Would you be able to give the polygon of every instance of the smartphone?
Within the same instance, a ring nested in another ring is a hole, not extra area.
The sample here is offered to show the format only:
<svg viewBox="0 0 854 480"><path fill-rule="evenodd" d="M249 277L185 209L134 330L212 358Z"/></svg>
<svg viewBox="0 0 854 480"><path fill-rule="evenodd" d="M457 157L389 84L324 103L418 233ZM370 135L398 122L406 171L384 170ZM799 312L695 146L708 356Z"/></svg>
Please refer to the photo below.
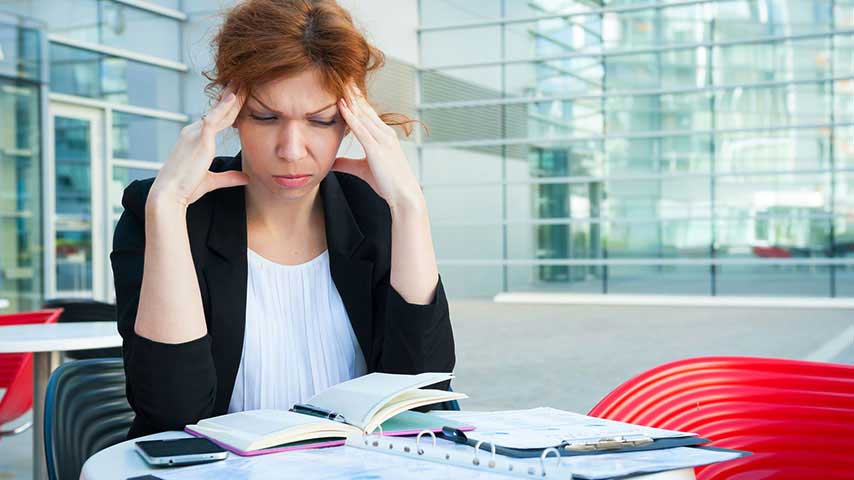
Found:
<svg viewBox="0 0 854 480"><path fill-rule="evenodd" d="M204 438L181 438L177 439L142 441L135 442L136 450L149 465L156 466L171 466L186 465L223 460L228 457L228 452L211 441Z"/></svg>

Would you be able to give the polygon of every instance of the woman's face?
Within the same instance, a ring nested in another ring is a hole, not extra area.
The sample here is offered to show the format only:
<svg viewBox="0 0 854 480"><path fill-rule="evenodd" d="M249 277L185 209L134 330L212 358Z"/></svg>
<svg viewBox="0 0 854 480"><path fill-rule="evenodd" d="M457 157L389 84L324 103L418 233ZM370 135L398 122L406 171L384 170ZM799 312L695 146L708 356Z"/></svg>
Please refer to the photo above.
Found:
<svg viewBox="0 0 854 480"><path fill-rule="evenodd" d="M255 89L254 95L247 98L236 124L242 147L243 171L249 176L251 188L260 188L275 196L296 199L314 191L331 168L340 144L347 131L345 122L338 111L336 97L323 89L316 70L311 69L290 77L277 79L266 83Z"/></svg>

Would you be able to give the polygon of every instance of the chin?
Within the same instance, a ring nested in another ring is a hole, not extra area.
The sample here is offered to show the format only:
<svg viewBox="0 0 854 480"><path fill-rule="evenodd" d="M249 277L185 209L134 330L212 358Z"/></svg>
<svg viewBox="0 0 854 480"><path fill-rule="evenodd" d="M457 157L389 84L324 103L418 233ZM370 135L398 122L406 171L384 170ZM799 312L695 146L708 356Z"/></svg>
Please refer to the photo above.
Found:
<svg viewBox="0 0 854 480"><path fill-rule="evenodd" d="M303 186L295 188L284 187L274 182L270 182L269 188L275 197L290 200L296 200L304 197L314 192L319 185L319 182L312 181Z"/></svg>

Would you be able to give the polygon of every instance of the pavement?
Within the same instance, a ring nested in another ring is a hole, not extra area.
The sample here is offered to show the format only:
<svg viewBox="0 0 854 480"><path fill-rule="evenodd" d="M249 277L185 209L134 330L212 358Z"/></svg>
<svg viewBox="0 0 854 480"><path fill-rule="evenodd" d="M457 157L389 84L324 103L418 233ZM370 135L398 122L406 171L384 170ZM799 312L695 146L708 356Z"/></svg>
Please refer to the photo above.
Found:
<svg viewBox="0 0 854 480"><path fill-rule="evenodd" d="M459 300L451 303L457 354L456 378L453 385L455 391L466 393L472 398L460 401L462 409L477 410L519 409L546 406L586 413L607 393L624 381L650 368L671 360L702 355L746 355L818 360L854 364L854 310L710 307L653 307L496 304L488 300ZM31 455L32 429L18 436L0 439L0 480L31 479Z"/></svg>

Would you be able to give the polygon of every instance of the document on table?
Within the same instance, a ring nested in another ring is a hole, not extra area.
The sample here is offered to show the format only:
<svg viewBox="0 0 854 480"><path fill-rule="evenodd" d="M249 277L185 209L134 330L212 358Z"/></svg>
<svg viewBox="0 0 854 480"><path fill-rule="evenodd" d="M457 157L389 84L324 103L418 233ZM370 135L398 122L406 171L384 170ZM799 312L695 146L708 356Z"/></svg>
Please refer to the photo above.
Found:
<svg viewBox="0 0 854 480"><path fill-rule="evenodd" d="M329 480L357 479L362 480L421 480L430 479L469 478L479 480L508 480L505 476L491 473L474 471L455 466L422 461L416 459L359 450L351 447L336 447L320 449L295 451L252 457L231 456L225 461L167 470L157 470L156 476L165 480L263 480L278 478L321 478Z"/></svg>
<svg viewBox="0 0 854 480"><path fill-rule="evenodd" d="M653 439L695 436L695 434L654 428L601 419L547 407L542 407L533 409L489 412L467 411L431 411L430 414L476 426L475 431L465 433L468 438L477 441L484 440L504 447L522 449L541 449L557 446L564 442L597 439L605 437L633 435L645 435Z"/></svg>
<svg viewBox="0 0 854 480"><path fill-rule="evenodd" d="M476 451L472 447L440 439L434 447L431 440L419 442L422 453L416 457L411 453L416 451L416 439L404 437L384 437L375 448L372 441L365 445L357 439L348 439L347 449L359 449L367 453L390 457L399 456L417 458L423 463L436 462L441 465L452 464L470 470L462 474L462 478L477 478L476 473L489 470L490 459L494 465L494 471L523 478L539 478L569 480L603 480L650 473L684 469L738 458L742 454L736 451L681 447L657 450L563 457L559 461L553 456L541 462L540 458L515 458L498 455L493 459L488 451L477 451L478 462L473 462ZM387 448L386 443L393 443L393 448ZM434 477L446 479L451 477Z"/></svg>

